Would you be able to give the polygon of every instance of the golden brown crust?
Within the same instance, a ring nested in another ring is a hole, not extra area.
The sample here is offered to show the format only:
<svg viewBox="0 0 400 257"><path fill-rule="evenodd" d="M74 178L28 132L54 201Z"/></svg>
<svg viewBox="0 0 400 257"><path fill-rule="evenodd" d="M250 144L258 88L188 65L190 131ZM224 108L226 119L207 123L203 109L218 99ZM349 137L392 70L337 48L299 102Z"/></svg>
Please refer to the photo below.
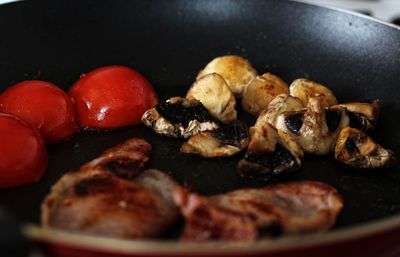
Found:
<svg viewBox="0 0 400 257"><path fill-rule="evenodd" d="M283 80L276 76L270 73L266 73L261 76L257 76L249 85L246 89L243 96L242 101L242 108L247 112L251 114L256 116L277 96L281 94L289 94L289 89L287 84Z"/></svg>
<svg viewBox="0 0 400 257"><path fill-rule="evenodd" d="M249 62L240 56L230 55L215 58L206 65L204 69L200 71L196 79L198 79L203 76L207 74L214 73L218 73L224 78L234 95L238 97L241 97L244 91L247 86L254 78L257 74L257 71L253 68Z"/></svg>
<svg viewBox="0 0 400 257"><path fill-rule="evenodd" d="M323 96L324 107L328 107L334 105L338 103L336 98L332 91L328 88L320 84L307 79L297 79L292 82L293 83L289 86L290 94L291 95L298 98L302 101L304 106L307 106L310 98L317 96Z"/></svg>

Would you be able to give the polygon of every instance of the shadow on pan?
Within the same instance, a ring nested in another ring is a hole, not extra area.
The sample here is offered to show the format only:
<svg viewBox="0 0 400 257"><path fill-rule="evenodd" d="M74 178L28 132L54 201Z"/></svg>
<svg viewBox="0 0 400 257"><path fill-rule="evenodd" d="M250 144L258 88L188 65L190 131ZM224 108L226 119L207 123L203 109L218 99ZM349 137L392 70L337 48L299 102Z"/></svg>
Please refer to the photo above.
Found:
<svg viewBox="0 0 400 257"><path fill-rule="evenodd" d="M0 92L14 83L25 80L38 79L51 82L66 90L78 79L80 75L98 67L116 64L125 65L137 70L150 80L163 100L176 95L184 96L200 69L214 57L229 54L236 54L248 59L260 73L271 72L281 77L288 83L297 78L308 78L321 83L332 89L340 102L380 99L382 106L382 116L373 137L381 144L400 154L400 136L398 87L400 83L398 72L400 65L400 32L398 28L389 26L361 16L301 3L285 1L184 1L180 0L164 1L25 1L0 6ZM236 174L236 166L240 156L224 159L209 160L181 154L179 148L182 142L157 136L150 130L141 125L107 132L84 131L68 140L48 147L49 155L49 170L39 182L28 186L0 191L0 204L6 207L21 221L39 223L40 203L51 187L67 170L76 169L108 148L130 137L143 137L153 145L153 152L148 167L159 169L173 176L181 183L188 182L201 194L217 194L244 187L259 187L280 181L263 181L241 178ZM354 170L338 165L331 156L321 157L306 156L301 172L288 179L322 181L335 187L343 195L345 207L334 228L347 227L383 218L400 213L400 181L399 166L384 170L368 171ZM243 118L251 122L252 118L242 114Z"/></svg>

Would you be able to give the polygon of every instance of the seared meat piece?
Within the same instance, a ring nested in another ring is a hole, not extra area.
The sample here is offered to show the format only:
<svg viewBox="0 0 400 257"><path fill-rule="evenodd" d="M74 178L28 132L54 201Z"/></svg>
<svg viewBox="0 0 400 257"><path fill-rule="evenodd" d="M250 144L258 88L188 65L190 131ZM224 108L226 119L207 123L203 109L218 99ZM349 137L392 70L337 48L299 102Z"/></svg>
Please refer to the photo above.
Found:
<svg viewBox="0 0 400 257"><path fill-rule="evenodd" d="M177 138L188 138L202 131L213 130L219 127L205 107L197 100L192 98L188 99L180 97L174 97L160 104L155 107L148 110L142 115L142 122L147 126L153 129L157 133L161 135Z"/></svg>
<svg viewBox="0 0 400 257"><path fill-rule="evenodd" d="M380 111L380 107L379 100L375 100L370 103L362 103L356 102L340 104L338 105L346 108L348 112L350 120L350 127L352 127L363 131L374 130L379 117Z"/></svg>
<svg viewBox="0 0 400 257"><path fill-rule="evenodd" d="M183 143L181 148L181 152L188 153L199 154L205 157L211 158L216 157L227 156L231 156L243 150L248 145L249 141L249 137L247 125L241 121L236 121L230 125L221 126L220 128L214 131L208 131L197 134L190 138L187 142Z"/></svg>
<svg viewBox="0 0 400 257"><path fill-rule="evenodd" d="M297 79L289 86L290 94L291 95L298 98L302 101L304 106L307 106L310 98L317 96L323 96L324 106L328 107L337 104L337 100L335 96L332 91L328 88L322 85L307 79Z"/></svg>
<svg viewBox="0 0 400 257"><path fill-rule="evenodd" d="M120 238L152 238L161 236L172 226L179 216L179 212L172 200L172 193L178 185L172 178L157 170L146 170L139 173L142 169L143 165L128 165L130 156L136 162L135 158L143 153L143 140L137 139L131 139L105 152L98 158L84 165L77 171L70 171L58 180L56 184L52 186L51 191L42 204L41 222L43 227L58 229L77 233ZM125 160L121 164L122 169L126 171L132 169L133 172L122 172L124 178L128 174L135 174L132 180L123 179L115 175L119 175L119 162L114 162L115 158L123 155ZM137 156L134 150L136 141L137 151ZM147 161L148 157L143 157L143 163Z"/></svg>
<svg viewBox="0 0 400 257"><path fill-rule="evenodd" d="M138 174L144 169L146 163L148 162L152 147L148 142L141 138L131 138L122 143L107 150L95 159L83 165L79 170L85 170L85 172L89 170L97 170L100 172L106 171L110 172L119 177L127 179L131 179Z"/></svg>
<svg viewBox="0 0 400 257"><path fill-rule="evenodd" d="M300 146L304 152L317 155L326 155L332 151L338 135L342 128L349 125L349 119L345 108L338 106L328 108L324 108L324 96L319 96L315 97L310 97L307 108L300 111L285 112L278 117L277 124L277 129L287 136L292 137Z"/></svg>
<svg viewBox="0 0 400 257"><path fill-rule="evenodd" d="M376 143L369 136L363 132L354 128L346 127L341 130L336 145L334 154L336 159L338 161L356 168L373 169L379 168L386 167L393 165L396 159L394 153L390 150L384 149L383 147Z"/></svg>
<svg viewBox="0 0 400 257"><path fill-rule="evenodd" d="M277 117L278 119L279 115L285 112L290 111L295 111L303 109L305 107L299 99L295 97L285 94L281 94L277 96L268 104L268 107L261 112L259 116L257 121L263 122L267 122L273 126L274 127L276 127Z"/></svg>
<svg viewBox="0 0 400 257"><path fill-rule="evenodd" d="M227 83L234 95L240 98L243 94L244 90L257 74L257 72L251 65L248 61L239 56L232 55L228 55L215 58L206 65L204 69L200 71L196 79L198 79L203 76L207 74L213 73L217 73L223 77Z"/></svg>
<svg viewBox="0 0 400 257"><path fill-rule="evenodd" d="M260 237L269 236L270 233L275 234L280 231L271 231L271 228L279 228L283 234L298 234L316 232L325 232L334 225L337 216L343 207L342 199L335 189L328 185L317 182L292 182L256 189L242 189L223 194L205 197L189 192L183 188L178 188L173 195L174 202L179 206L186 221L184 232L181 239L187 241L227 240L238 241L251 241ZM259 232L267 232L267 235Z"/></svg>
<svg viewBox="0 0 400 257"><path fill-rule="evenodd" d="M247 112L253 115L258 116L263 109L279 94L289 94L289 89L287 84L283 80L278 77L274 75L269 73L264 74L256 77L249 85L246 89L243 96L242 101L242 108Z"/></svg>
<svg viewBox="0 0 400 257"><path fill-rule="evenodd" d="M210 113L213 117L225 124L228 124L237 119L237 113L235 109L236 104L236 100L232 92L223 78L219 74L215 73L211 73L201 77L193 83L187 93L186 98L194 98L200 101L203 105Z"/></svg>

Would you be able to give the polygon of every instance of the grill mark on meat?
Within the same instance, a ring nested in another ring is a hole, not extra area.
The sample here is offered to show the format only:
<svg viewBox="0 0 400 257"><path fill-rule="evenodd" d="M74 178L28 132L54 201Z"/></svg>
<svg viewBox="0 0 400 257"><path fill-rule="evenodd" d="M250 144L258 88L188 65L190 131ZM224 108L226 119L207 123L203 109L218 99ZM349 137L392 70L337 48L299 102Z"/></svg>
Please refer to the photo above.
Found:
<svg viewBox="0 0 400 257"><path fill-rule="evenodd" d="M123 178L130 179L136 175L144 168L144 164L142 160L136 160L124 157L120 157L115 159L107 160L103 163L101 163L101 165L104 169L108 170L118 176Z"/></svg>

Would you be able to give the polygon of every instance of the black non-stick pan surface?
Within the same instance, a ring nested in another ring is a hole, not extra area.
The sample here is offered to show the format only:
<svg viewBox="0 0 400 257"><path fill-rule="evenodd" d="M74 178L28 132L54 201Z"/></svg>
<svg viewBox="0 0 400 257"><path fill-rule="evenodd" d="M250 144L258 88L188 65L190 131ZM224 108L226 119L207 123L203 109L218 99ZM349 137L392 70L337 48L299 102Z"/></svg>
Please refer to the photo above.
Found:
<svg viewBox="0 0 400 257"><path fill-rule="evenodd" d="M371 134L376 141L400 154L400 121L399 116L400 102L400 30L366 17L331 9L294 2L278 0L273 1L185 1L181 0L163 1L50 1L24 1L0 6L0 92L17 82L34 79L49 81L66 90L83 74L99 67L116 64L129 66L141 73L152 83L162 100L178 95L183 96L200 70L214 57L230 54L239 55L249 60L259 73L270 72L279 76L289 83L298 78L308 78L323 84L332 89L340 102L380 99L382 107L382 115L376 131ZM84 131L63 142L48 146L49 160L49 170L39 182L28 186L0 191L0 203L23 222L39 223L40 204L52 185L67 171L76 169L105 150L131 137L142 137L152 144L153 150L148 167L159 169L173 176L182 184L187 184L202 194L217 194L244 187L257 187L289 180L313 180L325 182L335 187L344 198L344 209L339 217L335 228L351 226L380 219L400 213L400 172L398 164L394 168L372 171L354 170L340 165L334 161L333 156L320 157L306 156L301 170L297 174L275 180L260 180L240 177L236 171L236 165L242 154L231 158L206 159L179 153L182 141L160 137L147 127L140 125L111 131ZM251 123L254 119L242 113L242 118Z"/></svg>

